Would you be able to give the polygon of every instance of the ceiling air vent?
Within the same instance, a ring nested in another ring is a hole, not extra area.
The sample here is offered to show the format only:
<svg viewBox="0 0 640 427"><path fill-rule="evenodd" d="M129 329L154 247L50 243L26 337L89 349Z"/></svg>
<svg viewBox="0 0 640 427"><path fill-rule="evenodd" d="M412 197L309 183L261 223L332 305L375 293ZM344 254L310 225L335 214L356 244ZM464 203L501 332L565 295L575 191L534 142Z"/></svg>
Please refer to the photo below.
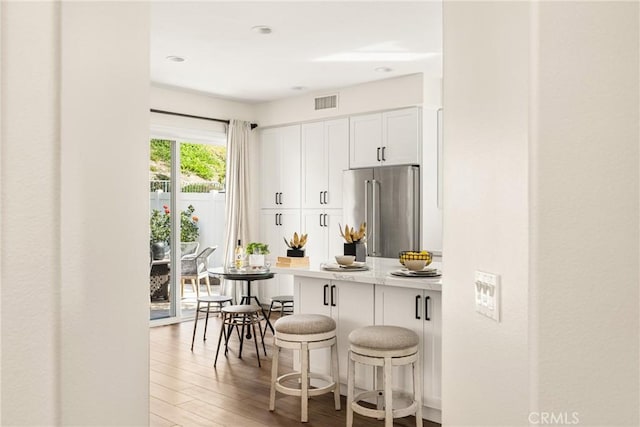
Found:
<svg viewBox="0 0 640 427"><path fill-rule="evenodd" d="M319 97L315 98L315 110L333 109L337 109L337 99L338 95L336 93L335 95L331 95Z"/></svg>

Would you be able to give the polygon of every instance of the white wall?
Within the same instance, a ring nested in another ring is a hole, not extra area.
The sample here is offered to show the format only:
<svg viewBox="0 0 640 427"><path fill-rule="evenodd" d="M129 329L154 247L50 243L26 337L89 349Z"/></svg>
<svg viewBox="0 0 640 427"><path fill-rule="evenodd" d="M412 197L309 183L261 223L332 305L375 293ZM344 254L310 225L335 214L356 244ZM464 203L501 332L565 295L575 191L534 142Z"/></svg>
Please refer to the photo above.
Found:
<svg viewBox="0 0 640 427"><path fill-rule="evenodd" d="M55 52L57 40L55 36L60 29L59 6L54 3L33 3L1 2L1 15L2 60L1 77L2 102L1 121L1 191L2 211L0 217L2 230L0 259L2 296L1 303L1 404L1 425L54 425L60 422L59 398L56 393L59 384L60 278L60 210L59 153L60 149L58 97L59 59Z"/></svg>
<svg viewBox="0 0 640 427"><path fill-rule="evenodd" d="M529 5L523 2L444 2L444 223L443 268L446 281L443 287L443 385L443 425L495 425L514 426L527 424L529 387L528 372L528 183L528 111ZM476 313L474 303L474 270L481 270L500 274L502 278L502 321L498 324Z"/></svg>
<svg viewBox="0 0 640 427"><path fill-rule="evenodd" d="M148 143L149 6L142 3L36 3L2 2L2 239L2 397L2 425L148 425L148 288L141 285L148 282ZM118 203L102 205L105 195Z"/></svg>
<svg viewBox="0 0 640 427"><path fill-rule="evenodd" d="M232 119L236 119L255 122L256 118L256 113L254 105L208 96L203 94L156 85L152 85L150 92L150 104L151 108L185 114L216 118L225 120Z"/></svg>
<svg viewBox="0 0 640 427"><path fill-rule="evenodd" d="M520 3L492 2L446 2L444 6L444 126L445 160L444 273L447 280L443 292L443 422L448 425L537 425L545 416L583 425L639 425L639 254L638 115L639 15L637 3L550 2ZM478 269L502 275L502 322L497 324L473 312L473 271Z"/></svg>
<svg viewBox="0 0 640 427"><path fill-rule="evenodd" d="M551 412L576 411L583 425L640 425L640 360L638 236L640 212L638 208L639 172L640 63L639 2L539 2L534 12L533 37L538 49L532 62L531 206L531 317L536 323L532 336L532 360L537 361L533 374L538 380L532 398L535 410Z"/></svg>
<svg viewBox="0 0 640 427"><path fill-rule="evenodd" d="M320 120L330 117L343 116L365 112L419 105L423 104L423 78L421 73L388 79L332 90L316 92L255 105L261 127L309 121ZM314 111L314 97L338 93L338 109ZM432 95L434 99L425 101L434 105L439 104L439 91L433 88L439 86L439 79L429 79L428 83L431 90L425 92Z"/></svg>

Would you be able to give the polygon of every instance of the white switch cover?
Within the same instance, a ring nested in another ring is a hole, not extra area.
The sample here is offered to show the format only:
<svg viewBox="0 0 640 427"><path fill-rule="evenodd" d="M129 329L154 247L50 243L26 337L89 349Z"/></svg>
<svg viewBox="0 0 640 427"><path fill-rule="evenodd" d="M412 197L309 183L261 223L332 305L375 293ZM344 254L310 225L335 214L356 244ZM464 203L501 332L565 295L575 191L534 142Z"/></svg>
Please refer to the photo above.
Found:
<svg viewBox="0 0 640 427"><path fill-rule="evenodd" d="M495 274L479 271L475 271L475 278L474 286L475 290L475 303L477 312L498 322L500 321L500 276Z"/></svg>

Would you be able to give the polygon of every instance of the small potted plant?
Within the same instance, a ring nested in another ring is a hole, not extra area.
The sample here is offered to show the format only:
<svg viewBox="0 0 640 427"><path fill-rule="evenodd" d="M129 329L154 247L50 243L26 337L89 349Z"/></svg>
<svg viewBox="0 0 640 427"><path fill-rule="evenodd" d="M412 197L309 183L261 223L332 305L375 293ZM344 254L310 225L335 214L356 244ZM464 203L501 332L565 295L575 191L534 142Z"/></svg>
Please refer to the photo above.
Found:
<svg viewBox="0 0 640 427"><path fill-rule="evenodd" d="M259 268L265 266L265 255L269 254L270 252L267 244L262 243L258 242L250 242L246 248L246 252L249 256L249 266L252 268Z"/></svg>
<svg viewBox="0 0 640 427"><path fill-rule="evenodd" d="M304 257L305 252L304 247L307 241L307 234L303 234L302 233L300 237L297 232L295 232L292 239L288 242L286 238L284 238L285 243L290 249L287 250L287 257Z"/></svg>
<svg viewBox="0 0 640 427"><path fill-rule="evenodd" d="M362 262L366 261L366 248L364 243L366 232L366 223L362 223L357 231L352 227L345 225L344 233L341 226L339 223L340 235L345 239L344 250L344 255L353 255L356 257L356 261Z"/></svg>

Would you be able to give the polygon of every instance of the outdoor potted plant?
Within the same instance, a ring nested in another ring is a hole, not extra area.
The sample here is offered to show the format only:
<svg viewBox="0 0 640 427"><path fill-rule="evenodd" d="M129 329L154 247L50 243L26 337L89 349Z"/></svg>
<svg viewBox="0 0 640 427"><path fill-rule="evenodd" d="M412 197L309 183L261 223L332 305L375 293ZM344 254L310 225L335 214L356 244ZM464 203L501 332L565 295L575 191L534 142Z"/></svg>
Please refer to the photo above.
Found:
<svg viewBox="0 0 640 427"><path fill-rule="evenodd" d="M150 218L150 240L151 250L154 260L162 259L165 257L165 253L169 248L171 233L171 213L168 206L164 205L162 211L153 208ZM180 220L181 242L197 242L199 234L198 217L193 215L195 208L190 204L186 210L180 212Z"/></svg>
<svg viewBox="0 0 640 427"><path fill-rule="evenodd" d="M270 252L267 244L262 243L258 242L250 242L246 248L246 252L249 256L249 267L253 268L265 267L265 255L269 254Z"/></svg>
<svg viewBox="0 0 640 427"><path fill-rule="evenodd" d="M154 260L164 259L165 251L169 241L170 235L170 212L168 206L164 205L164 213L154 208L150 217L150 243L152 255Z"/></svg>

